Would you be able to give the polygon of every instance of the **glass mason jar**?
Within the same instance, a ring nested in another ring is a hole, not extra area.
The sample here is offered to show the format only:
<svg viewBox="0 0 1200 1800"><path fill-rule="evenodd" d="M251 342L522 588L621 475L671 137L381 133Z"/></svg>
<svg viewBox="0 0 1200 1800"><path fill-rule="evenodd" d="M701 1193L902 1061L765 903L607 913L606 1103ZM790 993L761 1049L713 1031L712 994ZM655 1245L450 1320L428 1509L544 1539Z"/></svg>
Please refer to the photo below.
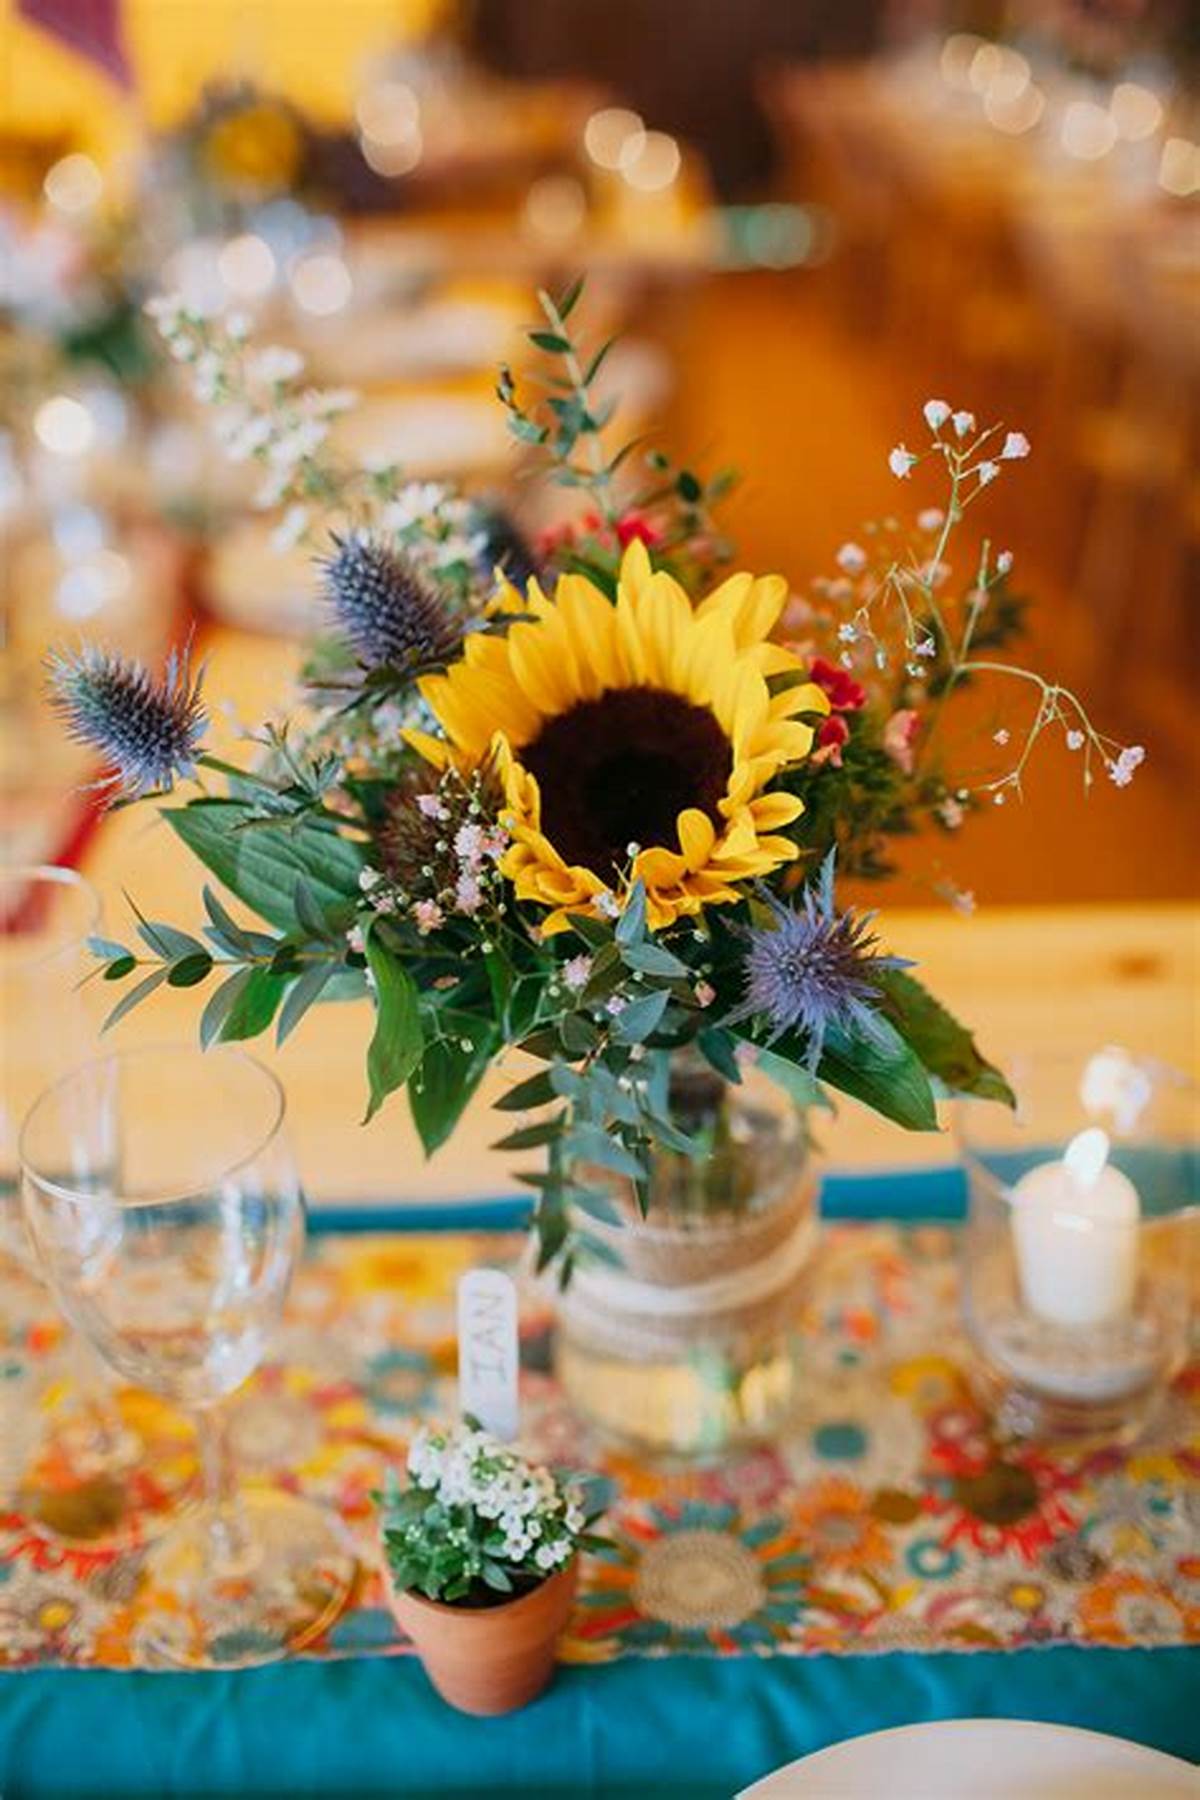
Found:
<svg viewBox="0 0 1200 1800"><path fill-rule="evenodd" d="M1021 1437L1130 1441L1139 1435L1186 1359L1197 1239L1196 1091L1188 1079L1160 1063L1112 1047L1084 1057L1030 1056L1012 1071L1017 1111L965 1101L957 1109L957 1131L968 1178L969 1218L964 1248L963 1299L965 1327L978 1355L979 1382L1002 1434Z"/></svg>
<svg viewBox="0 0 1200 1800"><path fill-rule="evenodd" d="M681 1052L671 1075L672 1113L682 1129L709 1142L707 1154L696 1158L659 1148L653 1154L647 1214L642 1216L628 1181L602 1170L588 1170L588 1182L612 1199L606 1215L577 1209L571 1223L589 1254L578 1256L567 1288L557 1295L556 1371L576 1411L608 1440L643 1455L714 1459L731 1450L775 1435L794 1406L799 1380L797 1316L816 1241L816 1169L805 1116L786 1096L750 1068L742 1085L728 1084L696 1056Z"/></svg>

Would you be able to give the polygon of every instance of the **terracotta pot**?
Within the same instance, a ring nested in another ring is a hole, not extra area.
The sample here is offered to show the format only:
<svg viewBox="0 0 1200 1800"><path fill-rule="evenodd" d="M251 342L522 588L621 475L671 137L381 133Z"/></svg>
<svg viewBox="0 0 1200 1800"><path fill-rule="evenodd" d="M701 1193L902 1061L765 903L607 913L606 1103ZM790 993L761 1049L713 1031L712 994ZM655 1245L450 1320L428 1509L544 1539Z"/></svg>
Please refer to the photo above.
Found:
<svg viewBox="0 0 1200 1800"><path fill-rule="evenodd" d="M480 1609L434 1602L412 1590L398 1591L389 1583L391 1606L398 1623L416 1645L433 1686L447 1702L463 1712L483 1716L503 1714L525 1706L547 1686L554 1672L556 1642L570 1614L578 1579L577 1558L521 1597L497 1606Z"/></svg>

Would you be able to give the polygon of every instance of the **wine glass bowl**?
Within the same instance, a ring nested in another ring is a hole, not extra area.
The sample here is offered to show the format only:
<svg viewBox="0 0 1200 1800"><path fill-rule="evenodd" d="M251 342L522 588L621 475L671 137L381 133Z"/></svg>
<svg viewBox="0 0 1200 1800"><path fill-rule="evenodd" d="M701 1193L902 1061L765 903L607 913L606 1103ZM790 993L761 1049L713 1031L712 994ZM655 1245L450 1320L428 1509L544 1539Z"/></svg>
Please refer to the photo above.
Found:
<svg viewBox="0 0 1200 1800"><path fill-rule="evenodd" d="M25 1214L43 1269L65 1315L115 1372L197 1415L206 1465L206 1503L169 1530L147 1560L148 1587L185 1593L188 1630L172 1630L161 1646L163 1657L197 1666L228 1666L272 1660L322 1631L342 1607L354 1576L355 1559L338 1521L322 1509L283 1493L257 1492L246 1502L237 1493L217 1409L259 1366L279 1325L305 1232L302 1191L283 1127L285 1100L275 1077L243 1051L224 1045L206 1052L186 1047L139 1049L102 1058L67 1074L34 1104L21 1137Z"/></svg>
<svg viewBox="0 0 1200 1800"><path fill-rule="evenodd" d="M196 1051L181 1048L137 1050L85 1066L48 1091L31 1114L23 1139L29 1228L65 1313L115 1370L128 1380L194 1410L211 1406L237 1389L258 1365L276 1328L303 1237L303 1201L290 1157L279 1134L284 1102L274 1077L249 1057L226 1049L215 1053L205 1070L204 1107L198 1112L193 1096ZM186 1165L186 1185L173 1185Z"/></svg>

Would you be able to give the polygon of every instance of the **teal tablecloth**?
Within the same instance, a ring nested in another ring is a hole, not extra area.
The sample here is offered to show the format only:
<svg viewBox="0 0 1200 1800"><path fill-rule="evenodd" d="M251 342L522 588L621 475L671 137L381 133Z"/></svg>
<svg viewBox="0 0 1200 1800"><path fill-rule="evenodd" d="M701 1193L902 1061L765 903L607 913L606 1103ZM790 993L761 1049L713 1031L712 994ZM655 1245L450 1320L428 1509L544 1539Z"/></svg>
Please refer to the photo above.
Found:
<svg viewBox="0 0 1200 1800"><path fill-rule="evenodd" d="M56 1800L60 1796L148 1797L255 1796L421 1797L521 1796L523 1800L624 1796L641 1800L722 1800L775 1766L851 1735L915 1721L1003 1715L1106 1730L1200 1762L1200 1653L1192 1649L1102 1649L1059 1646L1018 1651L780 1657L676 1656L561 1669L552 1689L529 1709L506 1719L476 1722L451 1712L435 1697L418 1663L408 1658L297 1663L236 1674L159 1674L80 1670L33 1671L0 1676L0 1795L3 1800ZM959 1179L948 1171L829 1182L824 1206L831 1215L952 1218L962 1209ZM421 1209L404 1220L425 1230L513 1221L509 1202L452 1211ZM398 1215L339 1208L318 1220L342 1230L398 1223Z"/></svg>

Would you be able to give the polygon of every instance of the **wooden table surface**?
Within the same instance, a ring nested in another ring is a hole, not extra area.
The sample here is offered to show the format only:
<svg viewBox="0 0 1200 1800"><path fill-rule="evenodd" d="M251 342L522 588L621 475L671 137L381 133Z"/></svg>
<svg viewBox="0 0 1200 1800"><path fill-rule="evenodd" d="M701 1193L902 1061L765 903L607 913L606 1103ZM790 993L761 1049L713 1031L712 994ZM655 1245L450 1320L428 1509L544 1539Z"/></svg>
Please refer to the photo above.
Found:
<svg viewBox="0 0 1200 1800"><path fill-rule="evenodd" d="M985 1052L1002 1064L1032 1047L1084 1051L1117 1041L1197 1074L1197 910L1189 905L986 908L967 919L947 909L885 909L882 924L889 947L916 960L922 978L976 1033ZM509 1157L490 1153L487 1145L506 1128L487 1102L514 1074L500 1067L494 1071L449 1146L426 1163L399 1094L366 1129L360 1126L365 1096L364 1056L372 1019L365 1004L317 1007L280 1052L265 1038L251 1047L279 1072L288 1092L291 1126L309 1193L316 1200L458 1198L513 1191ZM84 868L101 893L109 935L129 936L123 887L148 916L194 929L202 921L199 866L149 807L112 814L92 840ZM285 703L297 651L284 642L218 630L207 641L206 691L214 707L229 700L239 718L254 722ZM842 1167L904 1165L950 1159L952 1151L946 1136L906 1135L846 1100L823 1135L830 1161ZM109 1041L117 1046L193 1039L203 991L158 993L117 1027ZM214 738L221 753L238 755L229 721L221 716Z"/></svg>

